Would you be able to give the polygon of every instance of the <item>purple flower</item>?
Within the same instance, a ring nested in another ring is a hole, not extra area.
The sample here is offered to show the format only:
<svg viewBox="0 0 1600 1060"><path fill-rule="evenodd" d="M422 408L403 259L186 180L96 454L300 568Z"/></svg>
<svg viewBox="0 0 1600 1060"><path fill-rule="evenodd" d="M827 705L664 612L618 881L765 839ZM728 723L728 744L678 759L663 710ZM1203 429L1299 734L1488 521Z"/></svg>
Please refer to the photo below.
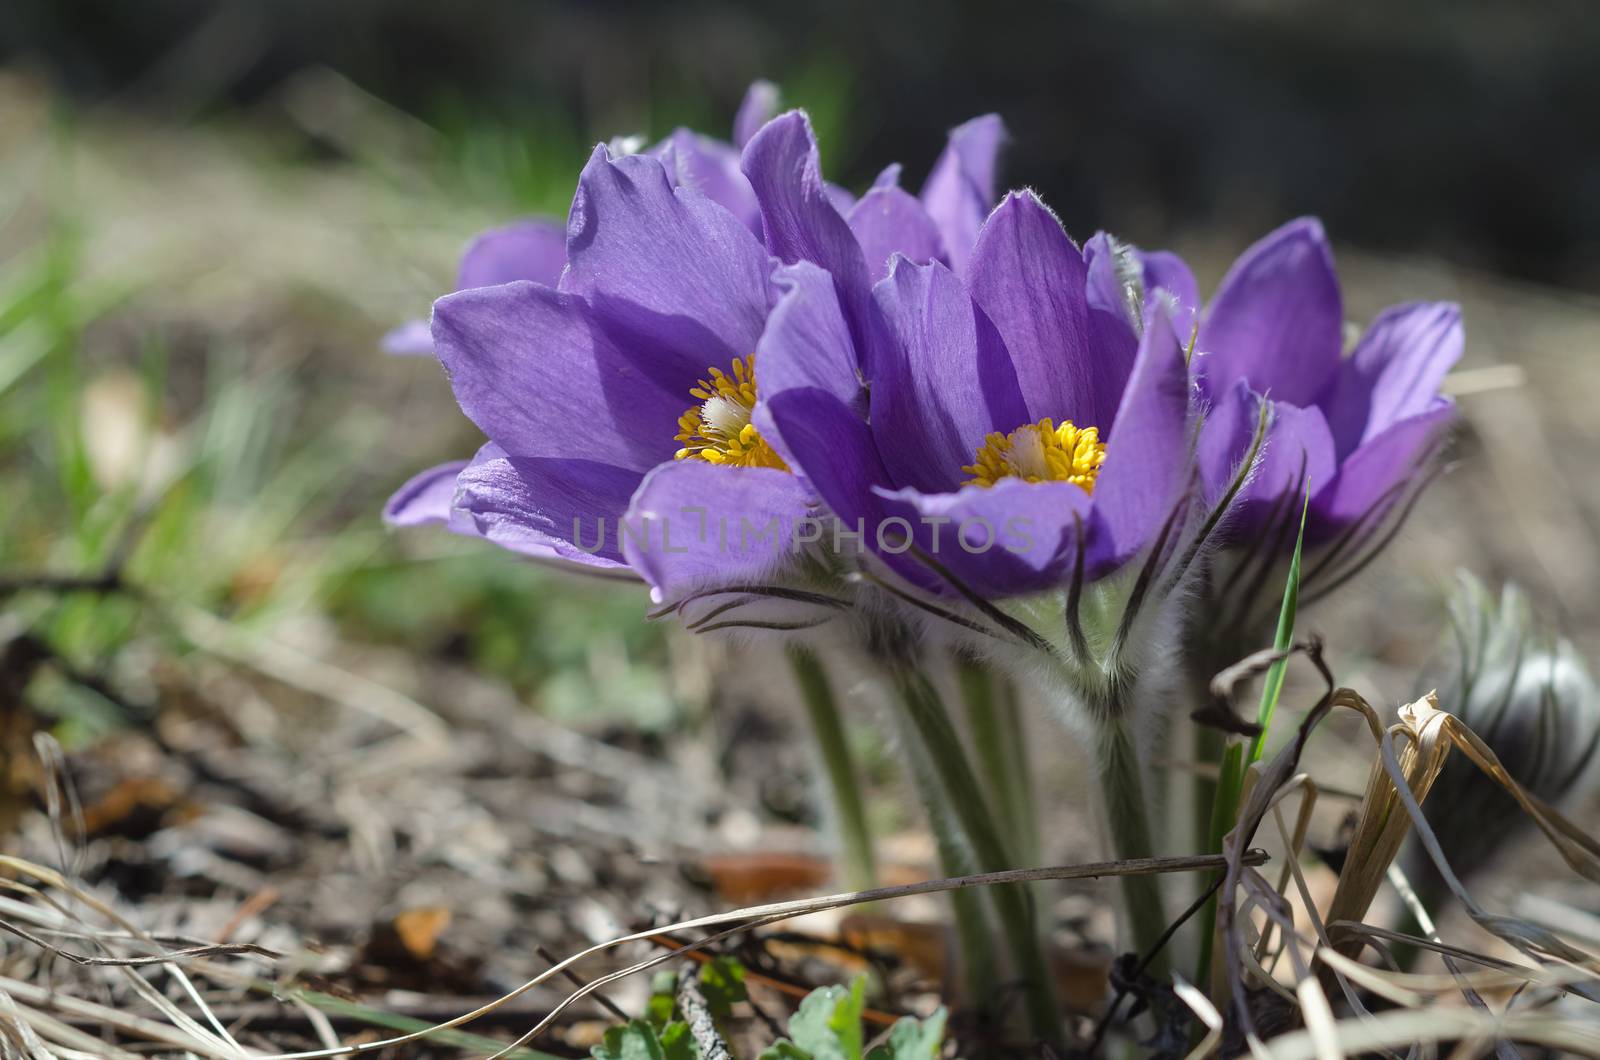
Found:
<svg viewBox="0 0 1600 1060"><path fill-rule="evenodd" d="M664 175L672 187L684 187L720 203L760 237L760 223L753 192L739 169L739 149L777 110L777 89L768 82L758 80L749 87L734 122L735 146L680 128L644 153L661 161ZM454 290L461 291L525 281L556 288L567 265L567 227L557 221L535 218L488 231L475 239L465 251ZM396 492L385 508L385 520L396 526L443 524L458 532L473 533L478 522L451 508L456 495L456 478L468 464L456 460L421 473ZM382 346L389 353L427 355L436 352L428 321L409 321L385 335ZM519 534L517 549L539 555L548 549ZM513 532L508 523L498 540ZM551 553L558 558L572 558L559 551Z"/></svg>
<svg viewBox="0 0 1600 1060"><path fill-rule="evenodd" d="M386 517L395 524L441 523L532 555L599 567L632 566L652 584L658 598L677 597L704 584L767 580L794 558L787 543L815 503L757 424L756 352L777 290L771 284L772 257L827 262L856 312L852 318L865 347L884 340L885 322L871 295L866 250L822 178L814 140L803 114L793 113L768 123L746 148L741 167L761 214L755 225L684 177L685 139L658 155L613 156L599 147L580 179L566 234L565 265L556 284L524 280L460 291L435 304L431 339L463 409L491 440L470 463L439 467L414 478L391 500ZM899 192L884 181L852 208L864 230L901 253L912 245L900 232L939 231L933 224L873 225L860 208ZM944 248L942 235L923 244Z"/></svg>
<svg viewBox="0 0 1600 1060"><path fill-rule="evenodd" d="M491 440L465 468L445 467L414 480L391 502L391 521L417 523L419 508L437 520L449 475L456 474L447 518L451 525L525 553L607 568L624 564L617 523L646 473L687 449L730 486L756 480L764 502L741 494L741 502L796 511L804 501L800 487L746 426L754 392L742 393L738 384L761 333L770 303L770 258L750 230L723 206L688 188L674 188L662 160L643 155L615 158L599 146L581 175L567 230L567 264L557 286L524 281L457 292L436 302L432 324L433 343L462 408Z"/></svg>
<svg viewBox="0 0 1600 1060"><path fill-rule="evenodd" d="M811 487L809 475L796 481L785 455L770 438L764 395L780 392L808 373L829 377L844 395L853 397L861 383L860 369L893 345L889 324L871 289L894 255L937 263L947 256L946 230L959 235L959 222L981 212L980 197L992 194L994 153L1004 137L997 118L979 118L956 129L920 200L897 188L898 167L891 167L846 214L822 176L816 141L804 113L791 112L768 123L746 146L742 167L758 199L767 249L827 291L842 333L811 349L783 345L768 364L768 334L754 347L751 371L734 425L761 441L741 473L752 483L761 481L753 472L780 467L786 491L799 481ZM715 447L697 460L679 460L659 467L646 478L629 508L623 547L627 561L650 582L657 598L675 598L696 587L743 574L769 576L782 566L795 567L796 522L812 515L812 506L778 505L769 491L722 479L702 465L725 462ZM693 394L707 404L688 413L679 439L694 444L691 420L706 421L721 406L717 395L703 383ZM705 499L710 487L721 483L731 500L707 520ZM931 218L939 210L949 219L944 229ZM730 455L744 452L735 439ZM754 364L759 364L760 386L756 387ZM871 265L881 253L885 268Z"/></svg>
<svg viewBox="0 0 1600 1060"><path fill-rule="evenodd" d="M1009 195L982 226L967 264L966 283L940 261L920 265L900 257L870 294L890 340L866 358L852 333L850 300L835 274L804 264L779 271L783 294L757 350L763 373L763 403L756 416L770 442L847 527L862 530L865 545L906 579L948 591L954 583L985 596L1006 596L1063 587L1081 570L1090 582L1120 568L1154 542L1179 506L1192 466L1192 405L1183 351L1166 312L1151 313L1141 339L1122 316L1090 304L1088 263L1052 213L1031 193Z"/></svg>
<svg viewBox="0 0 1600 1060"><path fill-rule="evenodd" d="M1345 357L1342 298L1331 251L1320 222L1303 218L1283 226L1247 250L1232 267L1202 315L1196 336L1195 375L1211 408L1200 444L1201 467L1210 492L1223 491L1250 443L1262 402L1270 408L1269 426L1259 465L1242 491L1233 533L1242 540L1281 539L1277 552L1293 549L1293 532L1279 532L1298 518L1298 499L1309 490L1307 545L1326 545L1343 537L1374 538L1391 513L1401 512L1422 483L1453 413L1453 402L1440 394L1440 381L1461 355L1464 338L1458 306L1422 301L1394 306L1381 312ZM1180 297L1193 298L1192 279Z"/></svg>

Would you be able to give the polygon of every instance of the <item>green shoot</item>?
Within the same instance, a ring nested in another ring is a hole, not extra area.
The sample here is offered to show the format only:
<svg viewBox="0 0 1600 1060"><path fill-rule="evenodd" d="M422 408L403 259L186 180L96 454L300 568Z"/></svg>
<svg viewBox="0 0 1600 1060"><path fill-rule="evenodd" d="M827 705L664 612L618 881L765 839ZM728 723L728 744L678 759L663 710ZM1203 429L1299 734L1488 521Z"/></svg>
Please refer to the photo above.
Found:
<svg viewBox="0 0 1600 1060"><path fill-rule="evenodd" d="M1288 660L1286 655L1271 665L1264 680L1257 716L1259 731L1246 750L1239 741L1230 740L1223 758L1210 824L1207 852L1222 851L1224 837L1234 826L1242 793L1245 769L1261 759L1266 738L1283 686ZM1308 491L1303 500L1301 523L1290 565L1274 640L1274 650L1286 654L1292 642L1297 609L1305 525L1309 504ZM1207 905L1202 918L1203 932L1197 982L1208 981L1212 956L1217 902L1214 898Z"/></svg>

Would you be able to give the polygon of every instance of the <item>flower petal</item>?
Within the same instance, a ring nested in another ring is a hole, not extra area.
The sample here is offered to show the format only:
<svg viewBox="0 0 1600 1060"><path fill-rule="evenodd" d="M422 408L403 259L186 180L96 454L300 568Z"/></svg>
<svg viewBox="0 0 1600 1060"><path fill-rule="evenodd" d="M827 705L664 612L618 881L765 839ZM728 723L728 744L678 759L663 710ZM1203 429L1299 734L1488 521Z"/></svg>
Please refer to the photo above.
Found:
<svg viewBox="0 0 1600 1060"><path fill-rule="evenodd" d="M1181 491L1186 488L1191 448L1191 398L1187 366L1169 316L1158 306L1147 315L1144 333L1115 422L1093 496L1095 513L1106 532L1095 553L1097 573L1126 561L1146 545L1168 517Z"/></svg>
<svg viewBox="0 0 1600 1060"><path fill-rule="evenodd" d="M683 389L669 391L655 381L659 365L649 362L649 348L619 347L596 325L594 310L581 299L527 281L454 293L437 301L433 315L433 341L464 413L507 452L524 457L589 457L642 472L673 455L678 417L688 402Z"/></svg>
<svg viewBox="0 0 1600 1060"><path fill-rule="evenodd" d="M831 273L863 364L869 367L885 340L882 320L872 300L869 274L862 249L838 205L835 190L821 179L820 157L808 119L803 112L791 111L769 122L747 145L742 164L761 204L766 244L773 254L789 265L801 260L813 262Z"/></svg>
<svg viewBox="0 0 1600 1060"><path fill-rule="evenodd" d="M1390 491L1401 482L1424 471L1418 460L1427 449L1448 427L1454 415L1454 402L1447 398L1435 397L1423 412L1395 423L1361 444L1342 464L1335 479L1312 499L1312 515L1316 531L1308 530L1308 537L1326 538L1359 519L1380 502L1389 503L1396 497Z"/></svg>
<svg viewBox="0 0 1600 1060"><path fill-rule="evenodd" d="M1204 420L1199 443L1199 459L1207 504L1215 504L1233 483L1255 437L1262 401L1269 405L1267 430L1256 464L1234 502L1228 523L1233 533L1246 537L1254 536L1275 513L1282 512L1285 493L1294 499L1293 510L1298 513L1298 500L1306 489L1314 497L1336 476L1337 464L1332 435L1320 409L1299 407L1261 397L1240 380L1217 403Z"/></svg>
<svg viewBox="0 0 1600 1060"><path fill-rule="evenodd" d="M1342 299L1330 249L1320 222L1307 218L1289 223L1256 243L1233 264L1210 306L1197 337L1202 377L1209 395L1223 394L1239 379L1246 379L1253 389L1278 400L1305 407L1316 400L1339 367L1342 348Z"/></svg>
<svg viewBox="0 0 1600 1060"><path fill-rule="evenodd" d="M565 228L556 222L534 218L484 232L474 239L465 250L458 271L456 290L495 285L527 279L550 286L556 285L566 262ZM431 355L434 351L429 321L414 319L387 332L381 341L383 351L397 355Z"/></svg>
<svg viewBox="0 0 1600 1060"><path fill-rule="evenodd" d="M1192 272L1180 256L1169 251L1137 251L1142 267L1142 277L1147 301L1162 291L1169 299L1169 308L1180 343L1187 345L1192 333L1201 302L1198 285Z"/></svg>
<svg viewBox="0 0 1600 1060"><path fill-rule="evenodd" d="M460 290L526 280L556 286L567 260L565 227L558 222L542 219L530 219L481 233L465 250L459 268L456 289Z"/></svg>
<svg viewBox="0 0 1600 1060"><path fill-rule="evenodd" d="M857 198L849 189L830 181L824 181L824 187L825 193L829 202L841 217L847 216L857 203Z"/></svg>
<svg viewBox="0 0 1600 1060"><path fill-rule="evenodd" d="M1307 488L1313 497L1333 479L1337 466L1332 435L1323 414L1315 407L1304 408L1274 401L1271 409L1265 446L1257 469L1242 493L1246 502L1276 500L1286 492L1298 496Z"/></svg>
<svg viewBox="0 0 1600 1060"><path fill-rule="evenodd" d="M1015 478L1001 480L990 487L968 486L954 492L929 494L912 489L877 492L886 500L906 506L911 512L903 516L911 524L918 547L938 561L966 586L986 596L1016 595L1048 589L1071 575L1079 532L1089 533L1091 501L1088 494L1075 484L1064 482L1031 483Z"/></svg>
<svg viewBox="0 0 1600 1060"><path fill-rule="evenodd" d="M798 388L777 393L764 402L775 431L782 434L791 468L837 520L837 531L828 534L827 546L837 551L851 548L878 549L882 533L895 548L905 528L892 522L895 516L906 520L914 532L918 522L915 510L902 501L889 500L891 485L867 420L836 396L817 388ZM903 551L879 553L886 564L911 585L938 592L942 583L927 567Z"/></svg>
<svg viewBox="0 0 1600 1060"><path fill-rule="evenodd" d="M630 498L643 477L638 471L589 460L514 457L487 446L459 476L451 529L476 534L509 549L533 556L562 559L587 566L616 567L624 565L617 532Z"/></svg>
<svg viewBox="0 0 1600 1060"><path fill-rule="evenodd" d="M897 484L932 494L954 490L964 478L963 467L972 463L977 449L991 431L1008 432L1030 421L1015 369L1000 334L950 270L941 264L916 265L897 257L890 275L873 290L887 320L902 345L874 377L871 395L871 423L884 463Z"/></svg>
<svg viewBox="0 0 1600 1060"><path fill-rule="evenodd" d="M1257 425L1257 411L1260 399L1244 380L1239 380L1205 409L1197 446L1197 459L1207 504L1214 504L1228 489L1252 443Z"/></svg>
<svg viewBox="0 0 1600 1060"><path fill-rule="evenodd" d="M1086 298L1087 268L1082 255L1049 208L1030 192L1013 192L996 208L979 234L966 279L974 299L994 323L1010 353L1032 420L1048 417L1109 431L1132 366L1134 344L1108 348L1098 345Z"/></svg>
<svg viewBox="0 0 1600 1060"><path fill-rule="evenodd" d="M888 275L890 258L897 252L916 263L926 263L944 257L940 235L919 200L896 186L872 189L850 209L848 224L860 243L873 281L880 280Z"/></svg>
<svg viewBox="0 0 1600 1060"><path fill-rule="evenodd" d="M849 430L861 437L864 452L873 447L865 423L866 393L853 342L830 275L807 261L779 268L774 281L783 292L757 348L757 405L751 417L761 433L802 481L811 484L810 468L819 463L863 458L838 449L797 450L789 438L789 421L772 415L773 399L786 393L811 394L811 399L842 408L853 421ZM810 431L808 423L799 429Z"/></svg>
<svg viewBox="0 0 1600 1060"><path fill-rule="evenodd" d="M381 348L385 353L401 356L424 356L433 354L433 345L429 322L425 320L412 320L398 326L387 332L380 341Z"/></svg>
<svg viewBox="0 0 1600 1060"><path fill-rule="evenodd" d="M424 471L411 478L393 494L385 506L383 514L384 521L391 526L403 527L447 523L456 489L457 476L468 466L468 461L453 461Z"/></svg>
<svg viewBox="0 0 1600 1060"><path fill-rule="evenodd" d="M742 150L749 141L777 112L780 100L780 89L773 83L766 80L756 80L749 86L738 110L733 125L733 145Z"/></svg>
<svg viewBox="0 0 1600 1060"><path fill-rule="evenodd" d="M775 285L783 292L769 319L757 348L758 397L764 400L784 390L814 388L824 391L850 407L860 407L863 390L862 376L851 335L830 274L810 262L781 267L774 276Z"/></svg>
<svg viewBox="0 0 1600 1060"><path fill-rule="evenodd" d="M781 391L762 399L767 416L782 439L790 466L837 517L849 525L875 525L883 508L872 488L889 484L889 478L880 459L868 423L845 402L819 388L805 387Z"/></svg>
<svg viewBox="0 0 1600 1060"><path fill-rule="evenodd" d="M652 152L661 160L674 187L691 189L730 210L758 239L761 234L760 210L753 191L740 168L740 152L729 144L680 128L675 131Z"/></svg>
<svg viewBox="0 0 1600 1060"><path fill-rule="evenodd" d="M673 390L693 385L709 365L723 367L752 351L762 329L769 304L769 257L750 233L731 213L695 192L673 190L660 160L639 154L612 159L603 146L596 149L580 178L568 223L568 266L561 289L584 297L616 343L640 350L638 360L656 368L654 379Z"/></svg>
<svg viewBox="0 0 1600 1060"><path fill-rule="evenodd" d="M964 276L980 229L996 198L997 156L1008 135L999 115L987 114L970 120L950 131L947 145L931 171L922 189L921 199L940 232L953 269Z"/></svg>
<svg viewBox="0 0 1600 1060"><path fill-rule="evenodd" d="M867 291L868 285L866 260L842 213L836 208L821 175L820 157L809 120L802 111L791 111L768 123L745 147L743 168L760 202L767 247L787 265L802 260L816 263L835 275L847 300L851 290Z"/></svg>
<svg viewBox="0 0 1600 1060"><path fill-rule="evenodd" d="M1116 239L1107 232L1099 231L1084 244L1082 251L1088 273L1086 299L1090 307L1122 319L1134 334L1142 321L1143 290L1134 271L1138 266L1138 250Z"/></svg>
<svg viewBox="0 0 1600 1060"><path fill-rule="evenodd" d="M1390 307L1380 314L1362 338L1350 358L1344 361L1324 403L1342 457L1399 421L1427 410L1438 394L1442 379L1460 357L1465 342L1459 307L1449 303L1418 303Z"/></svg>
<svg viewBox="0 0 1600 1060"><path fill-rule="evenodd" d="M700 461L681 461L662 465L648 474L634 495L624 523L623 552L629 563L652 587L652 599L660 603L701 587L765 581L778 573L794 550L793 540L798 522L807 515L807 493L794 475L776 469L719 467Z"/></svg>

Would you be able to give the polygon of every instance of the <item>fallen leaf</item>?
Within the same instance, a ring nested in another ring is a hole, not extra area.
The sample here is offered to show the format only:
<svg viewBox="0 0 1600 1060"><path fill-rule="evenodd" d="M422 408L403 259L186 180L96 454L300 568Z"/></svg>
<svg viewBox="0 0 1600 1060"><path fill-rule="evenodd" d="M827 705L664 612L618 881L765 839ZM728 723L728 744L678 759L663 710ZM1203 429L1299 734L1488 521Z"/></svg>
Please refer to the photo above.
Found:
<svg viewBox="0 0 1600 1060"><path fill-rule="evenodd" d="M834 876L834 867L829 860L809 855L778 852L749 852L712 855L703 858L701 864L719 897L737 905L758 904L803 892L813 891L826 885Z"/></svg>
<svg viewBox="0 0 1600 1060"><path fill-rule="evenodd" d="M426 906L407 910L397 915L393 921L395 933L405 950L418 961L427 961L433 957L439 937L448 926L452 913L446 906Z"/></svg>

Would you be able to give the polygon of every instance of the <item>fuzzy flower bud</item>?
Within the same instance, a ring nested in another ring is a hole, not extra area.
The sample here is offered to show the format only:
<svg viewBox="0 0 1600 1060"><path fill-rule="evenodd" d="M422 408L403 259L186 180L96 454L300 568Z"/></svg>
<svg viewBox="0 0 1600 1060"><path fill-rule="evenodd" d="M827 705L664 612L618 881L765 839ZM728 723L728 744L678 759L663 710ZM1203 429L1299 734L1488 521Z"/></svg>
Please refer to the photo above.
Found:
<svg viewBox="0 0 1600 1060"><path fill-rule="evenodd" d="M1450 668L1435 668L1440 707L1455 714L1489 746L1510 774L1531 793L1550 805L1568 802L1600 780L1600 691L1570 642L1552 635L1535 623L1523 591L1508 583L1497 601L1478 580L1463 574L1451 603L1452 633L1444 653ZM1452 869L1462 878L1488 865L1507 840L1532 823L1508 793L1463 755L1452 755L1424 807Z"/></svg>

